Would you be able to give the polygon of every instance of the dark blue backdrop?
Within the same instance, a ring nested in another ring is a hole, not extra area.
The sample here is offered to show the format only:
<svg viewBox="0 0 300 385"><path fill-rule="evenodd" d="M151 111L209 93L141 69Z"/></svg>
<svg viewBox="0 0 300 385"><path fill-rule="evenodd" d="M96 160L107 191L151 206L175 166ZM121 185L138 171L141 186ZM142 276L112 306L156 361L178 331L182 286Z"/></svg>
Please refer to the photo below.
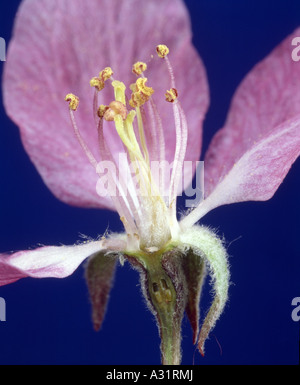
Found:
<svg viewBox="0 0 300 385"><path fill-rule="evenodd" d="M299 219L299 180L300 164L298 160L272 200L265 202L253 202L221 207L209 213L202 222L218 228L228 241L233 285L230 289L230 301L206 345L206 357L195 354L195 364L298 364L299 325L291 319L292 299L300 296ZM118 268L106 318L101 332L94 333L90 318L90 306L82 266L72 276L63 280L51 279L36 280L28 278L0 288L0 297L5 298L7 306L7 322L0 322L0 364L160 364L159 341L156 326L141 297L137 273L126 266ZM195 44L206 65L211 91L211 106L205 123L204 150L214 133L223 124L232 94L247 72L300 24L300 4L298 0L265 1L259 0L186 0L192 19ZM6 116L1 102L0 104L1 139L0 144L0 252L25 249L40 243L50 245L73 244L81 233L95 237L105 231L107 224L115 231L121 230L121 225L116 214L107 211L89 210L70 207L60 202L50 193L26 155L20 142L18 130ZM14 17L19 1L0 2L0 36L9 41ZM192 364L195 351L188 322L183 320L183 364ZM207 282L200 310L205 311L210 302L210 288Z"/></svg>

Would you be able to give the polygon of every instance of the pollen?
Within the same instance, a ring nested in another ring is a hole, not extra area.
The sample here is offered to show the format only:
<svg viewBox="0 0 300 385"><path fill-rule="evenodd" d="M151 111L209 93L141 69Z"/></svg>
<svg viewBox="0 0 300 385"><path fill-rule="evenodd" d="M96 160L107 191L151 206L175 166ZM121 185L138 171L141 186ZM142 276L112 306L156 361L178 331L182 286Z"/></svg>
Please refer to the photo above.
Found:
<svg viewBox="0 0 300 385"><path fill-rule="evenodd" d="M91 87L95 87L98 91L100 91L104 88L105 84L101 79L97 77L93 77L90 81L90 85Z"/></svg>
<svg viewBox="0 0 300 385"><path fill-rule="evenodd" d="M136 82L131 88L133 92L130 100L129 103L133 108L139 107L148 101L154 92L153 88L146 86L147 78L138 78Z"/></svg>
<svg viewBox="0 0 300 385"><path fill-rule="evenodd" d="M70 110L76 111L78 107L79 103L79 98L75 95L71 93L70 93L68 94L67 94L64 100L68 102L69 102L69 106Z"/></svg>
<svg viewBox="0 0 300 385"><path fill-rule="evenodd" d="M104 88L105 84L105 80L106 81L111 78L111 77L113 74L113 72L111 68L109 67L107 67L99 73L99 77L93 77L90 81L90 83L91 87L95 87L98 91L100 91Z"/></svg>
<svg viewBox="0 0 300 385"><path fill-rule="evenodd" d="M111 102L104 113L104 119L108 121L114 121L114 119L116 115L120 115L121 116L123 120L125 120L127 116L127 111L126 106L122 103L118 101L114 101L112 102Z"/></svg>
<svg viewBox="0 0 300 385"><path fill-rule="evenodd" d="M165 58L169 53L169 48L165 45L158 45L156 48L157 53L160 58Z"/></svg>
<svg viewBox="0 0 300 385"><path fill-rule="evenodd" d="M178 90L177 92L176 88L172 88L169 90L167 90L165 94L166 100L167 101L172 103L177 99L178 95Z"/></svg>
<svg viewBox="0 0 300 385"><path fill-rule="evenodd" d="M132 72L138 76L140 75L147 70L147 64L143 62L137 62L133 65L132 70Z"/></svg>
<svg viewBox="0 0 300 385"><path fill-rule="evenodd" d="M113 69L112 71L111 67L107 67L99 73L99 78L104 82L109 79L110 79L113 74Z"/></svg>
<svg viewBox="0 0 300 385"><path fill-rule="evenodd" d="M97 111L97 114L100 119L102 119L103 118L105 113L109 108L108 106L104 105L100 105Z"/></svg>

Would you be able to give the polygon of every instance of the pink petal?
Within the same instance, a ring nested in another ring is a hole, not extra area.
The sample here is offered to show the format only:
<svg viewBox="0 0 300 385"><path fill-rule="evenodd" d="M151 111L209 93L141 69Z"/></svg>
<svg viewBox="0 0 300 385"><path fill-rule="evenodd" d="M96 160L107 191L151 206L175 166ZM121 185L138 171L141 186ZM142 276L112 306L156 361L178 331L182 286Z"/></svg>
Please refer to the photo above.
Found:
<svg viewBox="0 0 300 385"><path fill-rule="evenodd" d="M225 127L216 134L212 141L205 158L205 183L206 199L181 221L181 227L185 228L194 224L209 211L221 205L246 201L263 201L271 198L274 194L300 153L300 66L291 59L292 48L291 43L293 36L300 35L299 28L281 44L263 61L256 66L245 79L237 91L232 104Z"/></svg>
<svg viewBox="0 0 300 385"><path fill-rule="evenodd" d="M95 0L84 1L78 0L67 1L59 0L24 0L20 8L16 21L13 38L9 47L4 74L4 100L7 113L20 128L22 140L26 150L47 185L58 198L70 204L89 207L113 207L108 198L100 198L96 192L97 177L73 135L69 120L67 104L62 100L67 93L72 92L79 96L81 105L75 115L82 135L96 157L100 160L92 111L93 91L89 85L89 80L105 67L112 66L115 79L122 80L129 86L136 78L131 72L131 65L138 60L148 61L149 67L149 84L156 89L155 100L162 115L167 145L167 160L172 161L175 146L172 107L164 101L164 91L170 88L170 81L162 60L150 60L150 55L155 53L155 46L162 43L167 44L171 51L170 58L173 65L183 106L187 112L190 129L190 137L188 145L189 160L197 160L200 154L202 121L208 104L206 76L200 59L191 44L191 33L188 15L183 2L179 0L148 0L142 4L137 0L111 0L107 1ZM115 153L123 148L113 129L106 132ZM107 86L99 103L108 104L112 99L112 90Z"/></svg>
<svg viewBox="0 0 300 385"><path fill-rule="evenodd" d="M72 274L81 263L89 256L103 249L103 241L98 241L94 242L87 242L80 245L70 246L63 246L57 247L53 246L47 247L41 247L34 250L21 251L10 255L0 254L0 286L14 282L25 277L44 278L48 277L63 278Z"/></svg>
<svg viewBox="0 0 300 385"><path fill-rule="evenodd" d="M185 218L180 222L183 228L194 224L209 211L219 206L232 203L247 201L263 201L271 198L288 172L293 163L299 155L300 151L300 115L284 123L271 132L265 135L246 152L243 155L205 200Z"/></svg>
<svg viewBox="0 0 300 385"><path fill-rule="evenodd" d="M291 54L293 48L291 44L292 38L300 35L300 28L288 37L265 59L252 70L239 87L233 99L231 108L224 128L217 133L213 139L205 158L205 188L207 197L216 188L220 191L218 184L226 184L227 198L220 192L219 198L223 204L249 200L265 200L271 198L282 181L292 164L299 154L300 147L299 142L300 133L299 124L300 102L300 65L292 60Z"/></svg>

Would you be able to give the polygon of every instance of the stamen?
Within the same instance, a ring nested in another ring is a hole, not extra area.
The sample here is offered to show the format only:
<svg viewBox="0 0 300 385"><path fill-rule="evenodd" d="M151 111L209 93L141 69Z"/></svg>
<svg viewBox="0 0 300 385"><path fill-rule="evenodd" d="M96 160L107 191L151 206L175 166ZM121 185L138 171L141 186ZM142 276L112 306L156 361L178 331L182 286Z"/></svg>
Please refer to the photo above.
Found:
<svg viewBox="0 0 300 385"><path fill-rule="evenodd" d="M177 102L176 100L174 108L174 115L178 116L180 121L179 126L180 124L180 129L178 129L178 136L181 136L178 139L179 146L178 147L178 151L175 156L174 165L174 180L172 184L173 192L173 197L169 198L174 202L173 207L171 207L171 211L173 215L174 220L176 216L176 197L179 184L182 177L182 172L183 164L185 157L187 145L188 132L188 128L186 118L183 110L178 100ZM176 110L178 111L178 115L177 114Z"/></svg>
<svg viewBox="0 0 300 385"><path fill-rule="evenodd" d="M166 101L173 103L178 97L178 90L177 92L176 88L171 88L171 89L166 91L165 95L166 99Z"/></svg>
<svg viewBox="0 0 300 385"><path fill-rule="evenodd" d="M109 67L107 67L99 73L99 78L104 82L112 77L113 73L113 70Z"/></svg>
<svg viewBox="0 0 300 385"><path fill-rule="evenodd" d="M166 61L167 66L171 81L171 87L175 89L176 89L175 82L175 78L173 69L170 62L169 58L166 55L165 59L165 63Z"/></svg>
<svg viewBox="0 0 300 385"><path fill-rule="evenodd" d="M143 62L138 62L134 64L132 68L132 72L138 76L139 76L144 72L147 70L147 64Z"/></svg>
<svg viewBox="0 0 300 385"><path fill-rule="evenodd" d="M160 58L165 58L169 53L169 48L165 45L158 45L156 48L157 53Z"/></svg>
<svg viewBox="0 0 300 385"><path fill-rule="evenodd" d="M101 79L97 77L93 77L90 81L90 86L92 87L96 87L94 88L98 91L100 91L104 88L105 84Z"/></svg>
<svg viewBox="0 0 300 385"><path fill-rule="evenodd" d="M165 144L162 123L155 105L151 97L155 91L146 85L147 79L143 73L148 67L144 62L138 62L133 65L132 71L139 77L131 87L132 93L130 101L126 98L125 92L126 88L123 83L112 78L113 72L110 67L106 68L90 81L90 85L95 88L93 102L93 111L98 133L99 148L101 156L105 159L113 162L117 171L109 170L107 176L110 189L110 195L123 223L129 238L135 234L140 234L140 247L147 249L163 245L170 237L169 223L164 219L168 209L162 197L161 191L164 193L164 179L159 181L159 190L157 187L150 169L150 158L147 145L155 143L155 150L151 149L156 154L156 158L151 151L151 158L165 160ZM132 172L129 181L119 172L122 168L118 166L107 141L104 136L103 127L104 121L114 121L117 132L125 148L127 156L136 167L133 177ZM71 122L76 136L86 155L98 174L102 175L98 167L98 163L81 136L75 121L74 112L78 108L79 100L74 94L67 94L66 99L69 103ZM114 89L115 100L108 105L98 105L98 92L103 89L109 78ZM172 88L166 92L166 100L177 105L178 92L172 82ZM143 106L149 100L150 129L145 132L147 128ZM170 51L164 44L157 47L157 54L164 59ZM177 108L177 122L181 123L181 116L179 108ZM175 187L177 178L174 173L173 180L173 191ZM135 109L128 112L126 108L128 104ZM137 116L137 126L133 125L135 116ZM130 190L129 198L127 195L128 186ZM181 132L176 129L176 133Z"/></svg>
<svg viewBox="0 0 300 385"><path fill-rule="evenodd" d="M103 118L105 113L109 108L109 106L104 105L100 105L97 111L97 114L100 119L102 119Z"/></svg>
<svg viewBox="0 0 300 385"><path fill-rule="evenodd" d="M65 101L69 102L69 108L74 111L76 111L78 107L79 103L79 98L75 95L71 93L70 93L66 95L65 100Z"/></svg>
<svg viewBox="0 0 300 385"><path fill-rule="evenodd" d="M79 102L79 98L73 94L67 94L65 98L66 101L69 102L69 109L71 121L74 131L75 135L81 146L89 161L96 171L97 165L98 163L92 153L83 139L80 133L75 120L74 111L78 108Z"/></svg>
<svg viewBox="0 0 300 385"><path fill-rule="evenodd" d="M94 120L97 128L98 120L98 91L95 87L93 101L93 110Z"/></svg>
<svg viewBox="0 0 300 385"><path fill-rule="evenodd" d="M158 144L159 161L162 162L166 160L165 155L165 141L163 127L160 115L154 102L152 98L150 98L150 104L148 104L149 112L151 123L152 128L151 132L154 137L154 142L156 145L156 152ZM164 167L162 167L161 172L161 177L159 181L159 190L162 196L164 196L165 188L165 176Z"/></svg>
<svg viewBox="0 0 300 385"><path fill-rule="evenodd" d="M147 78L142 77L136 80L136 82L131 88L133 92L130 100L129 103L133 108L139 107L147 102L151 96L154 92L153 88L146 86L145 83L147 82Z"/></svg>
<svg viewBox="0 0 300 385"><path fill-rule="evenodd" d="M166 94L166 100L173 103L173 109L176 132L176 144L173 168L172 172L171 179L169 194L169 208L171 213L171 217L175 224L177 219L176 216L176 206L177 192L181 177L182 177L182 169L185 156L186 152L187 142L187 137L188 133L187 124L184 112L180 105L179 101L177 100L178 94L175 83L175 78L172 66L167 56L169 52L168 47L162 45L157 47L157 52L159 56L165 59L171 82L171 88Z"/></svg>
<svg viewBox="0 0 300 385"><path fill-rule="evenodd" d="M108 168L108 172L107 174L111 188L117 188L119 193L117 195L111 194L111 198L119 214L121 219L126 217L126 221L123 222L125 229L127 233L132 235L137 232L137 228L132 217L133 214L136 219L136 209L130 195L128 201L122 192L119 185L116 182L114 176L111 172L110 168ZM105 139L103 131L103 120L101 117L98 123L98 139L100 152L103 158L113 163L115 166L118 173L121 185L124 184L123 178L120 174L119 169L109 148ZM131 211L130 213L129 208Z"/></svg>
<svg viewBox="0 0 300 385"><path fill-rule="evenodd" d="M177 184L177 181L180 176L181 170L179 167L179 162L181 150L182 136L180 117L178 109L173 106L174 119L175 123L176 133L176 145L174 159L172 172L170 184L169 195L169 207L172 214L173 216L174 210L176 213Z"/></svg>
<svg viewBox="0 0 300 385"><path fill-rule="evenodd" d="M97 91L101 91L104 87L105 85L105 81L111 78L113 74L113 72L111 68L109 67L107 67L99 73L99 77L93 77L90 81L90 83L91 87L95 87Z"/></svg>

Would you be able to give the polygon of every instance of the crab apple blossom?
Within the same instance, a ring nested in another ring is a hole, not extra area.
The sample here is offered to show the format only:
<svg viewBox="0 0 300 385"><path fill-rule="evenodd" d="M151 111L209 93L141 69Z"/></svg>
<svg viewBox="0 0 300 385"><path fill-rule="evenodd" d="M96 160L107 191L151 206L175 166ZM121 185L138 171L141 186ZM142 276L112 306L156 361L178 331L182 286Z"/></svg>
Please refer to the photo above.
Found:
<svg viewBox="0 0 300 385"><path fill-rule="evenodd" d="M44 278L49 277L62 278L71 275L83 261L87 260L85 273L93 310L92 315L95 330L101 328L117 263L127 261L140 273L142 291L148 307L155 316L161 339L162 364L179 364L181 360L181 324L185 312L193 328L193 340L203 356L205 342L227 303L230 277L226 247L217 233L198 222L210 211L220 206L239 202L268 200L273 196L300 152L300 67L291 58L291 36L287 38L249 73L236 91L224 127L216 133L205 155L205 199L179 216L177 209L177 196L193 179L195 168L186 173L182 184L184 161L196 162L200 157L203 121L209 104L208 85L204 65L191 42L191 29L187 11L181 0L147 1L139 12L137 0L111 1L92 0L88 2L74 1L24 0L19 9L4 71L3 94L7 114L19 127L24 147L45 183L57 198L68 204L81 207L116 210L124 226L124 233L108 233L96 239L71 246L50 246L0 255L0 285L5 285L26 277ZM206 273L211 276L213 288L213 302L200 327L199 302ZM100 161L107 161L115 167L107 171L108 194L100 197L97 192ZM172 163L171 172L154 179L150 164L155 161ZM135 170L128 179L123 171L133 162ZM117 164L117 157L121 152L125 154L124 164ZM299 28L292 36L300 35Z"/></svg>

